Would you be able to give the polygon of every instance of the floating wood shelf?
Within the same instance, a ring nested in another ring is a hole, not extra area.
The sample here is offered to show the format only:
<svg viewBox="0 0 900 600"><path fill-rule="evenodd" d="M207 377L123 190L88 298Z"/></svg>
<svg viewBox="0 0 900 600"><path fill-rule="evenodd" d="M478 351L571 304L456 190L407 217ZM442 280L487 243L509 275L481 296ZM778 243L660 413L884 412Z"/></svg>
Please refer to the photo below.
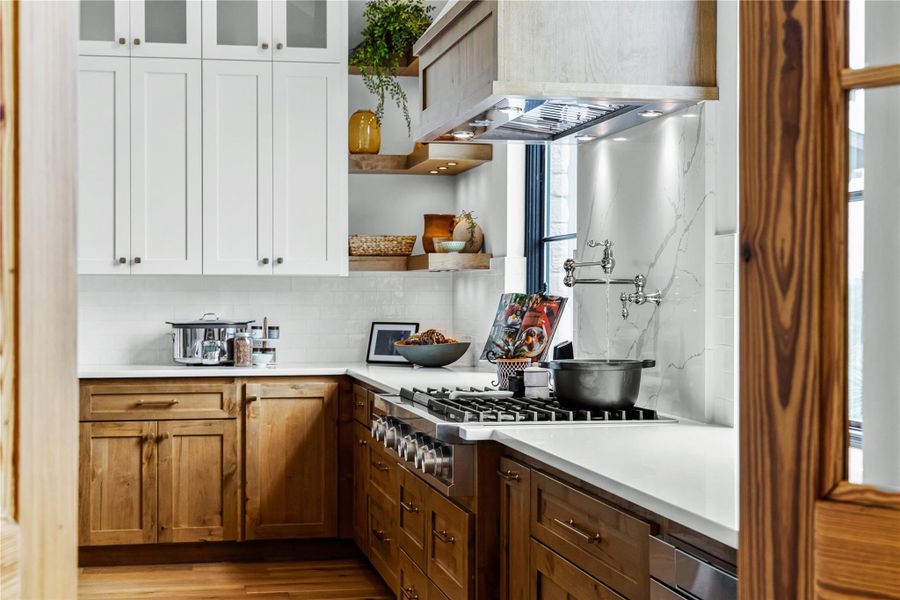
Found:
<svg viewBox="0 0 900 600"><path fill-rule="evenodd" d="M490 268L491 254L481 253L430 253L405 257L384 257L350 256L349 261L349 267L351 271L404 271L425 270L434 272L449 271L486 270Z"/></svg>
<svg viewBox="0 0 900 600"><path fill-rule="evenodd" d="M412 61L407 65L401 65L397 70L397 75L402 76L419 77L419 61L418 57L414 57ZM349 66L348 70L350 75L361 75L360 71L357 67Z"/></svg>
<svg viewBox="0 0 900 600"><path fill-rule="evenodd" d="M419 147L407 155L385 155L351 154L349 158L349 173L434 175L441 176L453 176L492 160L492 146L487 144L448 143L430 143Z"/></svg>

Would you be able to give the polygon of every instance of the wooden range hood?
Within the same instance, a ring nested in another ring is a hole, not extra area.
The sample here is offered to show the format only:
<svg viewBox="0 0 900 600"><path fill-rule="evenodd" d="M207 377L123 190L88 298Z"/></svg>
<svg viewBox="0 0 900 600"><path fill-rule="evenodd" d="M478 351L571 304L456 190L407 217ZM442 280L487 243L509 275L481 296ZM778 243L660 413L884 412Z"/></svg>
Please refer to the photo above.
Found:
<svg viewBox="0 0 900 600"><path fill-rule="evenodd" d="M616 1L601 2L555 1L509 2L458 0L437 19L413 47L420 64L420 95L422 103L420 141L554 141L577 133L592 139L614 134L657 116L706 100L717 100L716 73L716 4L704 1L638 2Z"/></svg>

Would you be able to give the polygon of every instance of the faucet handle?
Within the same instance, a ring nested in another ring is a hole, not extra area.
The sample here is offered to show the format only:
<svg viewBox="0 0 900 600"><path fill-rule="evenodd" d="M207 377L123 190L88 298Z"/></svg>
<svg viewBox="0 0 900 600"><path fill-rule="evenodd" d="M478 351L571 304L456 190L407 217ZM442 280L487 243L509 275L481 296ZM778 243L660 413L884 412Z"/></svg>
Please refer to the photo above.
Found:
<svg viewBox="0 0 900 600"><path fill-rule="evenodd" d="M575 261L572 259L566 259L563 266L566 273L563 282L566 287L573 287L575 284L575 277L574 275L576 267L575 266Z"/></svg>
<svg viewBox="0 0 900 600"><path fill-rule="evenodd" d="M588 247L593 248L598 247L596 246L601 246L608 250L615 244L607 239L600 242L596 241L592 239L587 242Z"/></svg>

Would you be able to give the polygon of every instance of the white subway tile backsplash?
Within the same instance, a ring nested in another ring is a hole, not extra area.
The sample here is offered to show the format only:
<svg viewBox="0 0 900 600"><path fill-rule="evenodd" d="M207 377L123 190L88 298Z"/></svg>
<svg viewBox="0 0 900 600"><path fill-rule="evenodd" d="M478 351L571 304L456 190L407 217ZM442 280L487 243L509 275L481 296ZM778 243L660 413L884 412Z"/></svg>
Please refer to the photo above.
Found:
<svg viewBox="0 0 900 600"><path fill-rule="evenodd" d="M164 364L171 361L170 328L166 321L196 319L206 312L216 312L223 318L260 320L264 317L282 328L278 359L283 362L364 361L372 320L420 322L422 328L437 327L453 335L453 280L450 274L414 273L353 273L348 277L243 277L155 276L133 277L80 276L79 281L78 306L79 322L78 359L81 364Z"/></svg>

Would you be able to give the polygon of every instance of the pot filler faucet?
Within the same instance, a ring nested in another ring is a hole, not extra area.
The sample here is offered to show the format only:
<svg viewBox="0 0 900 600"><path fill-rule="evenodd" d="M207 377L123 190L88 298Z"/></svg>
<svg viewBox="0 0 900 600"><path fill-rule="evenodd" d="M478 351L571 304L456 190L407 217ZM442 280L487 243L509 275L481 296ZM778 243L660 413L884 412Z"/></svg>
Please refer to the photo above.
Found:
<svg viewBox="0 0 900 600"><path fill-rule="evenodd" d="M578 284L630 285L634 285L635 291L631 293L623 292L619 295L622 306L621 316L626 320L629 315L629 304L642 305L648 303L660 305L662 301L662 295L659 290L649 294L644 291L646 280L644 274L636 274L633 279L621 278L610 278L616 264L612 250L613 242L606 240L599 243L589 239L587 245L592 248L599 246L603 246L603 255L600 261L576 262L572 259L568 259L563 263L566 274L563 281L567 287L573 287ZM575 268L600 266L607 277L603 279L580 279L575 277Z"/></svg>

